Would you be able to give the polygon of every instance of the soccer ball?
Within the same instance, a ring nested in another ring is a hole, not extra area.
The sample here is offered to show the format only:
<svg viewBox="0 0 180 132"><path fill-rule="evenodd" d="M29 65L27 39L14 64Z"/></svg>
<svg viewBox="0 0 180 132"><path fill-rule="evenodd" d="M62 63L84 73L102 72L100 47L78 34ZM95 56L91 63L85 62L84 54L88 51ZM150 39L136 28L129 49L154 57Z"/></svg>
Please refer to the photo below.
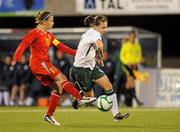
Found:
<svg viewBox="0 0 180 132"><path fill-rule="evenodd" d="M102 95L98 97L97 102L97 108L101 111L105 112L110 110L112 108L113 102L107 95Z"/></svg>

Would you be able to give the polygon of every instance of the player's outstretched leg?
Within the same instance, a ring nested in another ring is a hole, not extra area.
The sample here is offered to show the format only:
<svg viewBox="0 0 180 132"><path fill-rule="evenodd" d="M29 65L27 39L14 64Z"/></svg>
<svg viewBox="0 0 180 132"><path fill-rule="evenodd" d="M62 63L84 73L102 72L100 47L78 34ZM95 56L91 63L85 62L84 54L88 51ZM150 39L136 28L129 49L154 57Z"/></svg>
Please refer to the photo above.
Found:
<svg viewBox="0 0 180 132"><path fill-rule="evenodd" d="M61 83L62 86L65 91L70 94L77 99L79 103L84 104L88 104L93 102L97 99L96 98L92 97L85 97L82 93L81 91L77 90L77 87L76 89L72 83L68 81L65 81Z"/></svg>

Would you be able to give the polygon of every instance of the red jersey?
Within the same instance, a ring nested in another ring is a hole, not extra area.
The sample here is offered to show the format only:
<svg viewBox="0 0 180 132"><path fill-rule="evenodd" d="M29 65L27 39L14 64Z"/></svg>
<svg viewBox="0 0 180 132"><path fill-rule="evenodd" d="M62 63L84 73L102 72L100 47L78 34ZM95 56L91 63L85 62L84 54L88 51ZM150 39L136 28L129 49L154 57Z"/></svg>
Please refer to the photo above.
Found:
<svg viewBox="0 0 180 132"><path fill-rule="evenodd" d="M24 38L21 42L16 50L15 54L14 55L14 60L15 60L19 61L22 55L29 46L30 48L31 55L30 57L30 61L29 65L31 66L34 65L39 64L44 61L46 61L50 62L50 60L48 54L48 50L51 45L52 47L52 42L55 38L53 34L47 31L44 31L40 29L36 28L36 29L31 30Z"/></svg>

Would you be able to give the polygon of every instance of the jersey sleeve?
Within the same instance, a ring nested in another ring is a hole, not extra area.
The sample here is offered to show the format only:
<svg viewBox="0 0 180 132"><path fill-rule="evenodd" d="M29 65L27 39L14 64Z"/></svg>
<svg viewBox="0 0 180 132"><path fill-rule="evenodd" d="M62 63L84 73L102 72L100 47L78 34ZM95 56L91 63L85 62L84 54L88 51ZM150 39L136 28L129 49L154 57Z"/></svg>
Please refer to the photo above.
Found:
<svg viewBox="0 0 180 132"><path fill-rule="evenodd" d="M99 40L102 40L101 36L97 35L93 35L92 38L92 43L94 43Z"/></svg>
<svg viewBox="0 0 180 132"><path fill-rule="evenodd" d="M73 49L67 46L63 43L54 38L52 41L52 45L56 46L58 49L58 50L62 50L60 51L67 53L71 55L75 55L76 54L76 50Z"/></svg>
<svg viewBox="0 0 180 132"><path fill-rule="evenodd" d="M19 61L22 55L32 42L36 40L36 32L33 30L29 32L23 39L18 46L14 54L13 60L18 61Z"/></svg>

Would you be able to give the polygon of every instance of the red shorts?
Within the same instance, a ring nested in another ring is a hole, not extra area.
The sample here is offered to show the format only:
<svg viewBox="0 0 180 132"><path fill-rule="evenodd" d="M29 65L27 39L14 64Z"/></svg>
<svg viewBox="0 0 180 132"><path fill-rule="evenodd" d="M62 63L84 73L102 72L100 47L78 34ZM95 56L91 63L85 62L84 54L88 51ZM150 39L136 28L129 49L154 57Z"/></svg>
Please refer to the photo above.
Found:
<svg viewBox="0 0 180 132"><path fill-rule="evenodd" d="M37 79L41 81L41 83L45 86L50 86L48 85L52 82L54 82L54 79L60 72L61 71L49 62L42 62L38 65L35 65L30 67L32 72L36 77Z"/></svg>

